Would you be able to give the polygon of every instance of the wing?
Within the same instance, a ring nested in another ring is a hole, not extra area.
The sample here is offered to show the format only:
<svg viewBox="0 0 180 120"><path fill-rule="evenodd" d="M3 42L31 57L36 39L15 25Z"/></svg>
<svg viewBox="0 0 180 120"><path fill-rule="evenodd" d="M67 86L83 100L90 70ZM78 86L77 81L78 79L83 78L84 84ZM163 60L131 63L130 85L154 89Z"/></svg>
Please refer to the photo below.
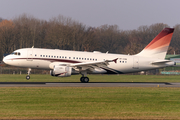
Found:
<svg viewBox="0 0 180 120"><path fill-rule="evenodd" d="M73 68L79 71L85 70L89 70L87 69L91 70L97 68L98 68L109 65L109 62L115 62L116 63L118 58L111 60L98 61L92 62L79 63L67 64L66 63L62 64L59 62L52 62L49 66L49 68L54 69L55 64L56 65L59 65L68 66Z"/></svg>
<svg viewBox="0 0 180 120"><path fill-rule="evenodd" d="M115 62L116 63L118 58L117 58L113 60L109 60L99 61L93 62L79 63L71 64L67 65L70 67L74 67L73 68L81 70L85 70L89 69L89 70L93 69L98 68L109 65L109 62Z"/></svg>

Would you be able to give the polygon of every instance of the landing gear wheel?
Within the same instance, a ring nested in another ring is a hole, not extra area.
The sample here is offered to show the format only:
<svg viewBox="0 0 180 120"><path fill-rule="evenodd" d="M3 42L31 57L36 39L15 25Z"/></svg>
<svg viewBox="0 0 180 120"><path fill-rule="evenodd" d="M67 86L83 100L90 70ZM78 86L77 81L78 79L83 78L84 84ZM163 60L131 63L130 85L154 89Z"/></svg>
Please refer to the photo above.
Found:
<svg viewBox="0 0 180 120"><path fill-rule="evenodd" d="M29 74L28 76L27 74L26 79L29 80L30 78Z"/></svg>
<svg viewBox="0 0 180 120"><path fill-rule="evenodd" d="M89 82L89 78L88 77L84 77L84 83L88 83Z"/></svg>
<svg viewBox="0 0 180 120"><path fill-rule="evenodd" d="M82 83L88 83L89 82L89 78L87 77L81 77L80 80Z"/></svg>
<svg viewBox="0 0 180 120"><path fill-rule="evenodd" d="M82 77L81 76L80 80L83 84L84 78L85 77Z"/></svg>

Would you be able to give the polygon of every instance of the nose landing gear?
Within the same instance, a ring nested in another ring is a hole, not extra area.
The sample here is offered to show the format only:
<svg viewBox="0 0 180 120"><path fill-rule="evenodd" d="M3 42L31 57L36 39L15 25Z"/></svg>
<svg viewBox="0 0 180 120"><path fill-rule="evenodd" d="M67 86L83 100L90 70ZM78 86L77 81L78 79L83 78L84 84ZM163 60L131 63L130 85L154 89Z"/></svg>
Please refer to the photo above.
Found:
<svg viewBox="0 0 180 120"><path fill-rule="evenodd" d="M27 81L28 80L30 79L30 76L31 68L29 68L27 73L29 74L26 76Z"/></svg>

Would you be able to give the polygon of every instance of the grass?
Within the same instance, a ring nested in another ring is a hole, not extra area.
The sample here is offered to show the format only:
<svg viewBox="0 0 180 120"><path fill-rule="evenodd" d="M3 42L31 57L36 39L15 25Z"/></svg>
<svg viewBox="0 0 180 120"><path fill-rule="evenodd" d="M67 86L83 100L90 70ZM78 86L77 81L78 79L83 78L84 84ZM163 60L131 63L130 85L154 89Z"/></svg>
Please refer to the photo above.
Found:
<svg viewBox="0 0 180 120"><path fill-rule="evenodd" d="M180 82L180 76L176 75L88 75L90 82ZM4 74L0 74L0 82L80 82L80 79L81 75L74 75L70 77L53 77L49 75L43 75L31 74L30 77L31 77L30 80L26 80L25 77L26 75L24 74L20 75Z"/></svg>
<svg viewBox="0 0 180 120"><path fill-rule="evenodd" d="M68 87L0 87L0 119L180 119L180 88L146 88L140 87L138 88L130 87ZM154 82L179 82L180 76L176 76L136 75L117 75L113 76L109 75L89 75L90 81L93 82ZM74 76L67 78L60 78L52 77L48 75L33 75L32 73L30 81L25 80L25 75L0 75L0 81L13 82L18 81L25 82L23 81L31 82L35 81L40 82L48 81L57 82L79 82L79 75Z"/></svg>
<svg viewBox="0 0 180 120"><path fill-rule="evenodd" d="M58 119L148 119L180 119L180 95L180 88L126 88L122 87L110 88L87 88L69 87L57 88L59 87L51 88L31 88L0 88L0 104L0 118L3 119Z"/></svg>

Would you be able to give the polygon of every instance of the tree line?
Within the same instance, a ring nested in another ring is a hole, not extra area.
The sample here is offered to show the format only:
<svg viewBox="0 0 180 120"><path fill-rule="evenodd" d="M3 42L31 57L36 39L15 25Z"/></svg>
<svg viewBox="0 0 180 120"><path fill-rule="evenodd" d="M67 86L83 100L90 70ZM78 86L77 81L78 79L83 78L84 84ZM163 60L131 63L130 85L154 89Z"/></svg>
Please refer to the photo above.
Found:
<svg viewBox="0 0 180 120"><path fill-rule="evenodd" d="M105 52L109 51L110 53L127 54L135 54L141 51L155 36L160 33L164 27L170 27L166 24L162 23L158 23L147 26L145 25L133 30L121 30L119 26L115 25L104 25L97 27L86 26L82 23L60 15L49 20L50 21L42 20L38 19L32 16L25 14L23 14L11 20L7 20L0 18L0 56L2 60L4 53L10 53L17 49L24 48L29 48L33 46L36 48L65 49L64 50L89 51L98 51ZM167 54L173 54L174 52L179 55L180 51L179 47L180 45L180 24L174 25L175 31L172 38L172 41Z"/></svg>

